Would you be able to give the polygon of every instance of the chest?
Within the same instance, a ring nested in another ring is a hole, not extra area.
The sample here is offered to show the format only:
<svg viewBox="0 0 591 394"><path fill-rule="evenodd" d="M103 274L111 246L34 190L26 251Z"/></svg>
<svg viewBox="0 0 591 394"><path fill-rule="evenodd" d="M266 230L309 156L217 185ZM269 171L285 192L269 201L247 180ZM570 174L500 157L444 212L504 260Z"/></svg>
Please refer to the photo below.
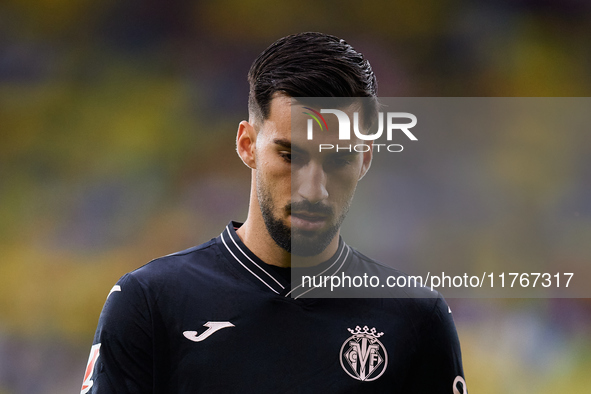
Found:
<svg viewBox="0 0 591 394"><path fill-rule="evenodd" d="M323 389L332 392L364 392L402 386L407 370L415 358L418 350L417 332L402 310L386 308L376 300L295 300L249 294L224 295L226 296L180 300L161 316L155 339L156 358L167 365L167 375L160 378L170 387L181 392L195 392L199 390L210 392L244 392L244 387L252 387L254 392L318 392Z"/></svg>

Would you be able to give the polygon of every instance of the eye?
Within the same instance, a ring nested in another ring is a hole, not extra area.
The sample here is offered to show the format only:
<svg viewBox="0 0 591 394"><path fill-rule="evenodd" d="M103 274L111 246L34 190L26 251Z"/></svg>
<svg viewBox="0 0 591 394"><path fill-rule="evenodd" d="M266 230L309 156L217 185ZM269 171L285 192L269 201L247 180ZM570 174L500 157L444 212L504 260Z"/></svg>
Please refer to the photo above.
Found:
<svg viewBox="0 0 591 394"><path fill-rule="evenodd" d="M292 157L290 156L292 156L291 152L287 151L280 151L279 153L280 157L284 160L289 163L291 163Z"/></svg>
<svg viewBox="0 0 591 394"><path fill-rule="evenodd" d="M352 162L353 161L348 158L338 158L334 160L334 161L336 165L341 166L350 165Z"/></svg>
<svg viewBox="0 0 591 394"><path fill-rule="evenodd" d="M339 168L347 166L352 164L355 158L349 155L345 155L347 156L336 156L331 159L328 164L332 167L335 168Z"/></svg>

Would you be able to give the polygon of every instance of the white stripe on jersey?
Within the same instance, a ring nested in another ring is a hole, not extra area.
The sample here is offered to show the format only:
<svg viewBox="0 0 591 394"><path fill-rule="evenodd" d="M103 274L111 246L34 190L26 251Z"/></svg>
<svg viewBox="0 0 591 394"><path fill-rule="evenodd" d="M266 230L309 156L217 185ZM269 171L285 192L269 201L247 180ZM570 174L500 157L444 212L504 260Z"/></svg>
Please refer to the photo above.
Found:
<svg viewBox="0 0 591 394"><path fill-rule="evenodd" d="M231 250L224 240L224 236L225 230L221 235L221 239L224 244L232 256L248 271L258 279L262 282L274 292L279 295L279 292L274 289L266 282L257 275L251 270L238 258L236 256ZM232 238L230 235L228 236Z"/></svg>
<svg viewBox="0 0 591 394"><path fill-rule="evenodd" d="M230 238L234 244L247 259L251 262L257 267L264 272L272 279L283 289L286 288L270 274L263 268L261 267L247 255L246 254L239 246L234 239L230 235ZM228 234L230 234L230 231L229 226L227 226Z"/></svg>
<svg viewBox="0 0 591 394"><path fill-rule="evenodd" d="M339 255L333 264L332 264L323 271L315 276L316 277L320 276L326 272L333 266L338 262L346 245L347 251L347 252L341 264L332 275L336 274L343 266L347 259L350 249L348 246L343 243L343 246ZM317 287L311 287L311 288L295 297L293 298L296 299L300 297L308 292L312 290ZM292 292L297 289L297 288L302 287L302 283L294 288L287 294L286 293L286 297Z"/></svg>
<svg viewBox="0 0 591 394"><path fill-rule="evenodd" d="M121 291L121 289L120 285L114 285L110 291L107 297L108 298L112 293L117 291Z"/></svg>

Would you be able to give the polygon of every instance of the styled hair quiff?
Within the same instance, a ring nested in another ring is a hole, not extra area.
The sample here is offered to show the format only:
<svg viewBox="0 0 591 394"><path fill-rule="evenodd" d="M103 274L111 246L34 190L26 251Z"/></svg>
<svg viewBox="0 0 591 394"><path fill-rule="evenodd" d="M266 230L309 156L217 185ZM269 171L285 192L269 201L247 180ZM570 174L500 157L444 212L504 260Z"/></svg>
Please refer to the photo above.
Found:
<svg viewBox="0 0 591 394"><path fill-rule="evenodd" d="M346 98L342 101L343 107L353 103L355 98L371 98L363 101L363 122L369 127L378 111L377 88L377 81L369 62L347 42L335 36L314 32L305 32L284 37L278 40L265 49L253 63L248 74L250 89L248 103L249 113L256 122L262 122L269 117L270 103L275 93L279 92L294 98L303 97L309 98L331 97Z"/></svg>

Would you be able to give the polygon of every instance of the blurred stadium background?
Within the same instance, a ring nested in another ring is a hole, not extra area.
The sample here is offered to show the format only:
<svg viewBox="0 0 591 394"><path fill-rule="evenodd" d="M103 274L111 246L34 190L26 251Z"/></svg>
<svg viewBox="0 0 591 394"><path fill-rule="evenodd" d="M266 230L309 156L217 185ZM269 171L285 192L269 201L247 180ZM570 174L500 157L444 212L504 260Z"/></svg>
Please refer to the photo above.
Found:
<svg viewBox="0 0 591 394"><path fill-rule="evenodd" d="M422 0L410 2L360 1L317 1L279 2L267 0L170 1L144 0L2 0L0 8L0 394L79 392L97 319L108 290L121 275L156 257L201 243L218 234L230 219L245 219L249 173L234 153L234 135L239 121L246 117L247 86L246 73L251 62L270 42L287 34L313 29L341 36L369 58L379 79L381 96L589 96L591 91L591 5L587 0ZM463 346L465 372L471 393L587 393L591 384L591 302L583 299L450 300ZM591 160L578 160L576 169L544 177L552 166L544 139L532 130L519 136L499 134L493 147L498 173L527 204L535 193L560 194L566 184L583 185L570 193L576 224L570 238L591 240ZM487 231L468 234L480 247L467 252L461 227L446 235L448 255L491 260L505 257L489 239L504 240L506 226L490 226ZM567 244L553 252L557 261L591 261L589 248L569 248ZM513 229L528 248L539 248L539 240L528 232L534 221ZM455 213L443 211L434 218L433 228L445 232ZM454 183L454 172L435 166L431 176ZM457 162L469 167L469 145L463 145ZM550 157L556 163L569 159L569 149L561 149ZM421 189L405 191L409 201ZM497 212L496 219L506 218L507 212Z"/></svg>

